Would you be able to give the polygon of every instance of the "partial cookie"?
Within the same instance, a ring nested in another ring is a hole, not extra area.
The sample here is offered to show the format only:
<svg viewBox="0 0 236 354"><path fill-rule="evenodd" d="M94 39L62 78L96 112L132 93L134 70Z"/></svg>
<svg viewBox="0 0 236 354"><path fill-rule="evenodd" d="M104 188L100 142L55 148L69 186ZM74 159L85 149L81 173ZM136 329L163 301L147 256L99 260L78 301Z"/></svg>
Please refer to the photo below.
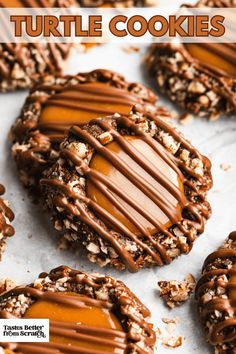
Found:
<svg viewBox="0 0 236 354"><path fill-rule="evenodd" d="M28 44L2 43L0 45L0 92L4 92L31 87L34 83L38 81L41 76L45 74L57 74L61 72L65 61L69 55L73 44L61 43L30 43ZM0 0L0 8L9 7L53 7L69 7L75 5L75 0L18 0Z"/></svg>
<svg viewBox="0 0 236 354"><path fill-rule="evenodd" d="M203 264L202 276L198 282L196 288L196 298L198 302L198 307L201 320L205 328L207 334L207 338L210 344L214 346L216 354L236 354L236 306L235 302L236 296L236 232L232 232L221 248L209 255Z"/></svg>
<svg viewBox="0 0 236 354"><path fill-rule="evenodd" d="M148 0L77 0L80 6L87 7L124 7L143 6L148 6Z"/></svg>
<svg viewBox="0 0 236 354"><path fill-rule="evenodd" d="M89 122L90 120L100 116L105 116L116 113L125 114L132 112L154 111L157 110L155 103L157 98L153 92L141 84L127 82L123 76L117 73L107 70L96 70L88 73L83 73L73 76L45 76L41 83L33 88L25 103L20 116L12 128L11 132L13 144L12 151L17 164L22 182L27 186L38 186L38 180L41 176L42 171L53 163L58 155L59 144L63 141L65 131L75 124L81 125ZM164 117L169 117L168 112L163 108L158 108L158 112Z"/></svg>
<svg viewBox="0 0 236 354"><path fill-rule="evenodd" d="M13 353L48 353L52 353L102 354L106 353L149 354L154 353L154 346L156 338L152 324L146 322L151 313L130 290L120 281L109 276L91 275L62 266L48 273L42 273L34 283L24 287L18 287L0 296L0 318L49 318L51 339L49 343L1 343L2 348L9 350Z"/></svg>
<svg viewBox="0 0 236 354"><path fill-rule="evenodd" d="M68 138L61 144L60 155L58 160L41 181L44 191L46 203L53 212L56 229L63 231L66 239L77 248L84 246L90 260L102 266L110 264L119 270L125 268L134 273L141 268L169 263L180 254L189 252L197 235L203 232L206 219L210 216L210 207L206 199L206 193L212 184L211 165L208 159L200 154L186 139L160 116L156 113L152 115L133 114L128 117L116 116L97 119L82 127L71 127Z"/></svg>
<svg viewBox="0 0 236 354"><path fill-rule="evenodd" d="M5 249L6 243L7 238L13 236L15 232L13 227L11 226L11 222L12 222L14 218L14 214L10 208L8 202L0 197L0 260L1 260L3 253ZM5 188L0 183L0 196L4 194L5 192Z"/></svg>
<svg viewBox="0 0 236 354"><path fill-rule="evenodd" d="M236 44L230 43L217 43L194 43L196 44L159 43L151 46L147 59L148 69L152 77L155 77L158 88L172 100L182 107L190 110L194 113L200 116L206 116L212 119L216 119L222 114L235 112L236 106ZM210 0L208 1L201 1L194 6L235 7L236 5L235 1L224 1Z"/></svg>

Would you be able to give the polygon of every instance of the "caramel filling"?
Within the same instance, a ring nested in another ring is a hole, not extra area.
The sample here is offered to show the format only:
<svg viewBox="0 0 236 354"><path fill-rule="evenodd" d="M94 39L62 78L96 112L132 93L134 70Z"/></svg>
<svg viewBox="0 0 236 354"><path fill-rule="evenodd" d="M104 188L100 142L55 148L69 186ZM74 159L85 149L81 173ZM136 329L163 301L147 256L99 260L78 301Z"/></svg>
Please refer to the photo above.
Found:
<svg viewBox="0 0 236 354"><path fill-rule="evenodd" d="M201 64L205 64L213 68L218 69L222 71L231 76L236 77L236 51L231 47L226 45L220 44L212 44L185 44L185 46L192 57L198 60Z"/></svg>
<svg viewBox="0 0 236 354"><path fill-rule="evenodd" d="M0 7L13 8L19 8L24 7L23 3L21 2L23 1L17 0L0 0Z"/></svg>
<svg viewBox="0 0 236 354"><path fill-rule="evenodd" d="M78 84L78 85L67 89L51 97L46 103L46 105L41 114L40 123L47 124L54 124L58 125L62 124L70 126L73 125L83 125L95 118L108 116L117 113L124 115L128 115L134 105L138 102L136 97L125 90L112 87L104 83L92 82L94 83L82 84Z"/></svg>
<svg viewBox="0 0 236 354"><path fill-rule="evenodd" d="M175 220L179 221L181 218L181 208L177 200L170 191L170 186L176 186L181 196L183 193L183 185L177 173L157 154L155 150L142 139L137 137L125 136L124 140L129 143L129 147L134 155L131 157L118 143L113 141L105 147L116 155L124 163L128 170L133 172L137 177L141 178L144 188L149 187L149 192L140 189L136 182L136 177L125 175L119 170L107 159L96 152L92 159L90 165L91 171L96 171L103 175L112 185L117 187L122 192L123 196L119 196L110 189L107 197L103 190L99 189L93 179L89 178L87 184L87 196L98 204L133 233L138 234L142 233L140 227L149 233L153 234L157 231L157 227L153 225L150 219L158 221L163 226L167 228L173 224L166 212L152 200L152 195L159 196L164 199L163 205L166 201L169 210ZM151 175L143 165L142 167L135 156L137 156L158 176L164 177L165 182L161 184L155 176ZM141 211L132 206L130 201L144 210L150 216L149 221ZM125 213L118 207L114 205L114 200L109 199L109 195L119 203L120 207L125 209ZM155 141L156 148L161 149L160 145ZM138 227L134 219L138 222Z"/></svg>
<svg viewBox="0 0 236 354"><path fill-rule="evenodd" d="M54 293L53 298L55 300L44 298L40 299L30 306L23 318L48 318L50 321L50 344L53 344L54 350L57 349L62 353L75 353L75 347L80 349L79 353L89 349L89 353L93 353L93 349L97 354L97 351L111 353L125 353L126 341L125 334L119 321L111 311L106 306L102 306L101 302L95 301L75 293ZM19 344L20 352L24 353L24 345ZM57 347L56 344L63 345ZM72 303L65 300L69 299Z"/></svg>

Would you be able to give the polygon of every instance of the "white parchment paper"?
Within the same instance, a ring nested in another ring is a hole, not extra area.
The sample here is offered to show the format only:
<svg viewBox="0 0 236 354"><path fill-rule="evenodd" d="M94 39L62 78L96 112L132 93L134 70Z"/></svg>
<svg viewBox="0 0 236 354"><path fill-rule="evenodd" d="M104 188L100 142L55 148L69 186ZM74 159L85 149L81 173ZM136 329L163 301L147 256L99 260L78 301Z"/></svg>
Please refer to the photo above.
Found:
<svg viewBox="0 0 236 354"><path fill-rule="evenodd" d="M168 266L146 270L142 270L138 273L118 272L108 268L102 269L88 262L84 256L77 255L69 251L61 251L57 249L58 238L49 221L49 216L42 212L40 207L31 203L26 192L19 182L15 165L10 153L10 146L7 137L10 128L20 111L28 92L17 92L19 93L0 94L0 182L7 187L7 196L16 215L14 226L16 230L15 236L8 240L7 248L0 266L0 278L10 277L19 283L31 282L41 272L63 264L89 272L99 272L112 275L123 280L150 309L155 328L160 327L165 335L166 333L161 318L165 317L169 318L178 317L179 321L174 335L180 335L184 337L183 345L176 349L168 349L159 344L155 353L163 354L172 352L176 354L207 354L213 352L206 342L197 317L195 304L193 298L182 306L172 310L167 309L158 295L157 286L157 280L183 279L190 272L198 279L204 259L207 255L220 245L229 232L236 229L236 116L230 117L223 117L214 123L198 118L186 125L178 126L199 150L211 159L213 166L214 187L209 194L209 198L213 211L212 217L207 224L204 234L199 237L189 255L183 255ZM146 49L144 45L138 53L128 53L123 50L126 45L122 46L110 45L96 47L86 53L75 53L68 63L66 72L71 74L99 68L105 68L117 71L126 76L127 80L149 84L142 62ZM182 1L161 1L162 6L177 6ZM161 97L160 102L168 105L172 110L177 108ZM219 167L222 163L231 165L230 169L226 171Z"/></svg>

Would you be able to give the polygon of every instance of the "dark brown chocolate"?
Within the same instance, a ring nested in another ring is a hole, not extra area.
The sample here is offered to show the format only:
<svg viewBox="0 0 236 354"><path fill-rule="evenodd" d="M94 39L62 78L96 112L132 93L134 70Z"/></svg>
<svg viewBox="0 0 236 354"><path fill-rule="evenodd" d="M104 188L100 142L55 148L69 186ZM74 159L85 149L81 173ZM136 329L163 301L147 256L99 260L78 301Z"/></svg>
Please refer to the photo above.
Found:
<svg viewBox="0 0 236 354"><path fill-rule="evenodd" d="M75 245L79 243L85 246L90 260L101 265L110 264L119 269L128 268L132 273L146 266L166 264L181 253L189 252L197 235L204 231L204 220L210 216L210 208L206 200L206 191L211 187L210 162L195 149L171 126L155 114L149 118L134 116L97 119L86 126L71 128L69 135L61 146L60 160L46 173L47 178L41 180L48 206L54 211L56 228L65 231L65 238ZM98 155L110 163L111 175L107 173L107 166L102 166L98 160L93 161ZM133 138L137 140L138 145L132 145ZM117 151L117 145L121 152Z"/></svg>
<svg viewBox="0 0 236 354"><path fill-rule="evenodd" d="M102 354L106 352L113 353L117 352L126 354L133 353L145 354L152 353L156 337L151 324L146 320L150 315L149 311L123 283L108 276L94 276L62 266L48 273L44 273L32 284L26 287L18 287L0 296L0 318L31 318L36 315L41 319L45 310L50 320L50 331L51 339L49 343L2 343L2 348L9 349L13 352L26 352L30 354L37 354L48 350L53 353L58 353L58 349L61 353ZM102 316L98 324L96 317ZM63 317L61 317L59 311L63 311ZM106 317L110 321L109 326L106 321ZM70 313L74 320L69 320ZM41 311L40 315L35 311ZM83 324L88 320L89 324Z"/></svg>
<svg viewBox="0 0 236 354"><path fill-rule="evenodd" d="M158 88L180 106L188 109L201 116L206 116L212 119L218 118L221 114L234 112L236 107L236 45L232 43L200 43L190 44L163 43L151 45L147 60L148 69L151 75L155 77ZM193 6L235 7L235 3L227 1L215 1L201 1Z"/></svg>
<svg viewBox="0 0 236 354"><path fill-rule="evenodd" d="M236 294L236 232L232 232L222 247L208 256L203 265L202 276L198 282L196 288L196 298L198 302L198 306L200 317L206 331L208 340L215 348L215 352L219 354L236 354Z"/></svg>
<svg viewBox="0 0 236 354"><path fill-rule="evenodd" d="M157 98L151 91L141 84L126 82L123 76L108 70L97 70L87 73L82 73L75 76L67 76L45 77L41 83L34 87L26 101L21 114L11 130L13 145L12 152L17 163L21 179L26 186L37 186L38 180L41 176L42 171L53 163L58 154L59 143L63 140L64 134L72 124L82 124L86 115L92 118L112 114L120 111L123 115L125 108L127 114L131 111L137 112L148 111L155 111L160 115L164 117L170 117L168 113L164 108L154 106ZM47 118L46 109L53 107L60 110L57 112L49 112L50 116L50 122ZM73 120L70 119L70 115L67 111L73 109ZM62 110L64 119L63 121L61 120ZM94 107L94 104L101 107ZM66 123L67 115L69 120Z"/></svg>
<svg viewBox="0 0 236 354"><path fill-rule="evenodd" d="M3 199L0 196L0 260L1 259L3 251L4 251L7 238L13 236L15 232L13 227L9 224L13 221L14 217L14 214L10 208L7 201ZM5 193L5 189L4 186L0 184L0 195L1 196Z"/></svg>

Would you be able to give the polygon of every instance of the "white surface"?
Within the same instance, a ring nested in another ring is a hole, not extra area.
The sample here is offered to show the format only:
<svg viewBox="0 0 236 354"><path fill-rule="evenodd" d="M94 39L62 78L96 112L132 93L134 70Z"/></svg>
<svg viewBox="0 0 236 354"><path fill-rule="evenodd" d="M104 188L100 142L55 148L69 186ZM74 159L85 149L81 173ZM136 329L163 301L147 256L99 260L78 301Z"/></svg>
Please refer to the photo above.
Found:
<svg viewBox="0 0 236 354"><path fill-rule="evenodd" d="M48 271L52 268L62 264L88 271L102 272L121 278L151 310L155 327L164 327L161 318L166 317L172 318L177 316L181 319L175 334L184 336L183 345L177 349L172 349L175 354L205 354L212 353L212 349L207 345L196 315L196 310L193 299L182 306L170 311L164 306L162 301L159 297L156 284L159 279L183 279L189 272L198 278L204 260L207 255L219 246L228 233L236 228L235 208L236 202L236 117L228 118L222 117L219 121L209 122L203 119L197 119L185 126L179 127L194 144L213 161L213 170L214 186L209 195L209 199L212 205L213 215L207 224L204 234L199 237L189 255L182 256L171 264L162 268L155 268L148 270L142 270L138 273L117 272L109 268L102 269L88 262L85 258L68 251L57 251L57 236L50 223L48 215L43 214L39 206L33 205L19 182L15 166L10 154L10 146L7 140L7 135L11 126L18 114L28 92L0 94L0 180L7 188L7 196L10 201L16 215L14 226L17 234L7 242L7 248L0 266L0 278L11 277L19 283L26 283L31 281L42 271ZM86 54L76 54L68 64L67 73L75 73L102 67L115 70L125 75L127 79L147 83L141 61L145 52L145 48L139 53L126 53L119 47L112 45L108 45L94 48ZM232 167L227 173L220 168L220 163L229 163ZM159 344L157 353L163 354L172 352Z"/></svg>

